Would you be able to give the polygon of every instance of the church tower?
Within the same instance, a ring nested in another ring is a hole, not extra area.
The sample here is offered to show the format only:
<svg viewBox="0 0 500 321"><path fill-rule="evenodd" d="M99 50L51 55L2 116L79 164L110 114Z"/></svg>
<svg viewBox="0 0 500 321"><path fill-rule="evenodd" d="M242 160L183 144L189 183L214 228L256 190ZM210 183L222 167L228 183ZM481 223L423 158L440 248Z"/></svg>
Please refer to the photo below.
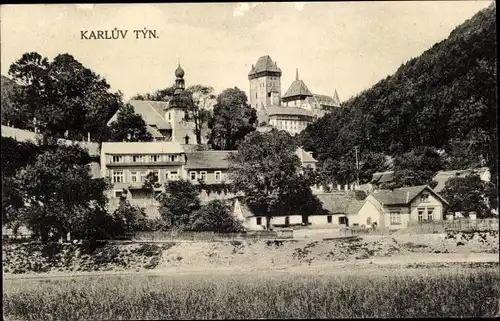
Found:
<svg viewBox="0 0 500 321"><path fill-rule="evenodd" d="M281 77L282 73L276 62L273 62L269 55L267 55L259 58L255 66L253 64L251 70L248 75L248 78L250 83L249 100L252 107L258 110L264 107L273 106L279 106L281 98Z"/></svg>

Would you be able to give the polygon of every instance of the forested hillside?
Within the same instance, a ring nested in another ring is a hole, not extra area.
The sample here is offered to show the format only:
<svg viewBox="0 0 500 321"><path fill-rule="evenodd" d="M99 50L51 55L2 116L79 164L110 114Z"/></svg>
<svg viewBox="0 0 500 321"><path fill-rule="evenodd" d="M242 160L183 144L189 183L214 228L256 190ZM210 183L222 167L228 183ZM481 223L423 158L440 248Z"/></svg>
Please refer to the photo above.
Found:
<svg viewBox="0 0 500 321"><path fill-rule="evenodd" d="M415 167L406 170L419 170L420 161L436 164L427 160L440 157L439 167L432 170L474 167L485 165L491 167L493 175L497 173L497 147L496 52L496 26L495 3L478 13L451 32L448 38L436 44L421 55L400 66L396 73L380 81L371 88L346 101L344 107L310 125L299 137L300 143L313 152L323 169L323 179L340 183L355 181L355 164L354 145L360 148L361 181L367 181L374 171L388 169L384 156L391 155L404 168L403 162Z"/></svg>

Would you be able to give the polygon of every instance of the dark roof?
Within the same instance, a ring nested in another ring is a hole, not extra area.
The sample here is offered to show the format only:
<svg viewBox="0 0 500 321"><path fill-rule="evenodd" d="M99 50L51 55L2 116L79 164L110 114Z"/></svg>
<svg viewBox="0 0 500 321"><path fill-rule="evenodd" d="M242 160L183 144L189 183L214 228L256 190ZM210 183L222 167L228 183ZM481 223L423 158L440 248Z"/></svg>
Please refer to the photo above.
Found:
<svg viewBox="0 0 500 321"><path fill-rule="evenodd" d="M249 73L249 76L252 75L263 72L268 71L273 72L277 72L281 73L281 69L277 67L277 63L273 62L269 55L267 55L259 58L256 64Z"/></svg>
<svg viewBox="0 0 500 321"><path fill-rule="evenodd" d="M429 186L425 185L418 186L398 188L393 190L376 190L370 194L381 204L387 205L391 205L408 204L424 190L427 190L439 198L444 202L447 203L445 199L441 196L432 190Z"/></svg>
<svg viewBox="0 0 500 321"><path fill-rule="evenodd" d="M187 160L185 168L188 169L225 169L229 168L229 162L228 158L230 154L236 153L236 151L197 151L195 152L187 152L186 155Z"/></svg>
<svg viewBox="0 0 500 321"><path fill-rule="evenodd" d="M443 171L439 171L435 176L433 179L434 180L438 183L436 187L434 189L435 192L441 192L444 188L446 183L450 178L455 177L463 177L472 174L480 174L489 169L485 167L482 168L474 169L457 170Z"/></svg>
<svg viewBox="0 0 500 321"><path fill-rule="evenodd" d="M266 114L270 116L273 115L285 115L302 116L313 117L313 114L309 111L305 109L297 107L282 107L272 106L267 108L266 109Z"/></svg>
<svg viewBox="0 0 500 321"><path fill-rule="evenodd" d="M357 200L354 195L354 193L326 193L324 194L318 194L316 195L321 202L325 210L332 214L341 214L352 215L356 214L361 208L365 201L366 200Z"/></svg>
<svg viewBox="0 0 500 321"><path fill-rule="evenodd" d="M313 96L313 95L302 80L295 80L290 86L286 92L282 97L283 98L298 96Z"/></svg>

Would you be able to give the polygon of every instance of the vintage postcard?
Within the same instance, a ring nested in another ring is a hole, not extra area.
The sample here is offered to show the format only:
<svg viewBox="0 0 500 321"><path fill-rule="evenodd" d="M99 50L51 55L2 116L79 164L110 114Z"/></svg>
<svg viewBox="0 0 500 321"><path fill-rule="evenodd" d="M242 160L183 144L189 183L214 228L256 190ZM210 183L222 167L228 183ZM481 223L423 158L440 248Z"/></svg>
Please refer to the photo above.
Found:
<svg viewBox="0 0 500 321"><path fill-rule="evenodd" d="M3 319L9 320L317 319L356 318L489 317L500 315L497 98L496 1L337 1L311 2L68 4L6 4L0 5Z"/></svg>

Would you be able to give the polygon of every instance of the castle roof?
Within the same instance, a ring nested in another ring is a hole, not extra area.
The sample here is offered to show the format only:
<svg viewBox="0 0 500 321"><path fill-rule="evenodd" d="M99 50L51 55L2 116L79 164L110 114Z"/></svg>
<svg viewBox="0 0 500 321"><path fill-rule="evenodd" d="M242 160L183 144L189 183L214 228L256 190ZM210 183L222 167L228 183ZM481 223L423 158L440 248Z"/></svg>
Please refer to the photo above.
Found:
<svg viewBox="0 0 500 321"><path fill-rule="evenodd" d="M277 72L281 73L281 69L277 67L277 63L272 61L272 60L269 55L267 55L259 58L255 66L252 65L252 68L250 72L249 71L249 76L259 73L267 71L273 72Z"/></svg>
<svg viewBox="0 0 500 321"><path fill-rule="evenodd" d="M336 95L336 90L335 93L333 97L327 95L313 94L314 98L315 98L319 105L324 106L338 107L340 106L340 102L338 98L338 95Z"/></svg>
<svg viewBox="0 0 500 321"><path fill-rule="evenodd" d="M285 98L297 96L313 96L313 95L309 90L303 81L298 79L293 82L292 83L286 92L281 98Z"/></svg>
<svg viewBox="0 0 500 321"><path fill-rule="evenodd" d="M283 115L302 116L313 117L313 114L308 110L302 108L296 107L285 107L271 106L266 109L266 111L267 115L271 116L272 115Z"/></svg>

